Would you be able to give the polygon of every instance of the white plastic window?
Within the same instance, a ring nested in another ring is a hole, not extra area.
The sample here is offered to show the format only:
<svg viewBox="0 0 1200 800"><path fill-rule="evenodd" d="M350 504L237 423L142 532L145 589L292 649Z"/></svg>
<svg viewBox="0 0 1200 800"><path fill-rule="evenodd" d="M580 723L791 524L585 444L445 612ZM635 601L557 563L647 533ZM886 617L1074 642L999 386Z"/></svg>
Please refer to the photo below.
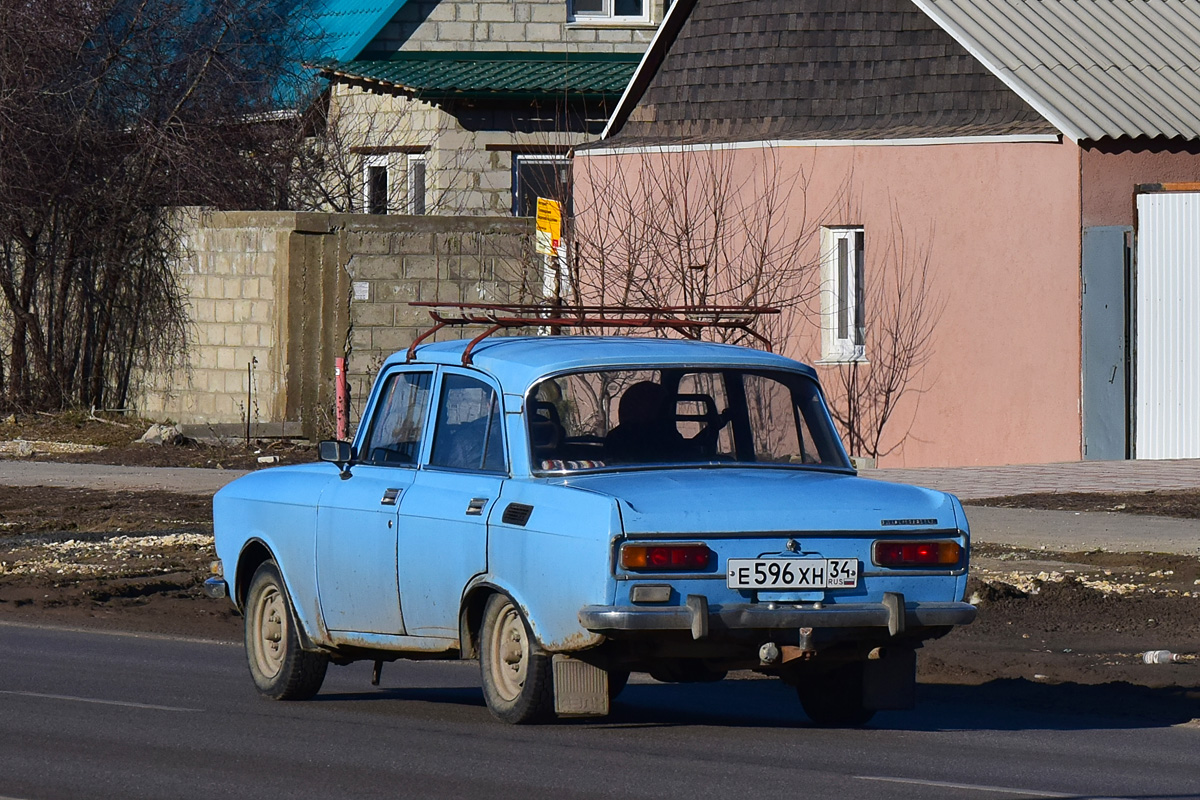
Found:
<svg viewBox="0 0 1200 800"><path fill-rule="evenodd" d="M408 212L414 215L426 215L426 171L427 163L425 154L409 154L407 161Z"/></svg>
<svg viewBox="0 0 1200 800"><path fill-rule="evenodd" d="M865 324L863 302L865 234L861 226L822 228L822 359L826 361L849 361L865 359Z"/></svg>
<svg viewBox="0 0 1200 800"><path fill-rule="evenodd" d="M649 0L571 0L571 19L577 22L610 20L620 22L644 22L649 21Z"/></svg>

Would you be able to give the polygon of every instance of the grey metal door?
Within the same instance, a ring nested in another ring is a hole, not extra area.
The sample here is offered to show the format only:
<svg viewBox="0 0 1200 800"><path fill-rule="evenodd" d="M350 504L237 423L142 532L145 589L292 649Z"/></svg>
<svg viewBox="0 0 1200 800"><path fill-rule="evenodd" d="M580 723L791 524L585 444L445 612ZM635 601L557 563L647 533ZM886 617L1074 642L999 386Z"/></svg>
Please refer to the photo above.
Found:
<svg viewBox="0 0 1200 800"><path fill-rule="evenodd" d="M1122 225L1086 228L1083 233L1082 275L1083 279L1082 315L1082 413L1085 460L1118 460L1130 457L1129 449L1128 308L1129 265L1131 228Z"/></svg>

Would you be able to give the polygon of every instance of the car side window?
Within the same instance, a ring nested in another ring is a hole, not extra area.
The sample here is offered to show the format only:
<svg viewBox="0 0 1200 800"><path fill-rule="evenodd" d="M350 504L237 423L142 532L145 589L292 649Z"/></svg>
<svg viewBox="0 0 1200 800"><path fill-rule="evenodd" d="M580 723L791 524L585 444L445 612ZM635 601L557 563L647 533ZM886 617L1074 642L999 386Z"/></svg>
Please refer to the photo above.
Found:
<svg viewBox="0 0 1200 800"><path fill-rule="evenodd" d="M421 439L425 425L432 374L428 372L401 372L390 377L380 395L364 451L363 463L390 466L416 466Z"/></svg>
<svg viewBox="0 0 1200 800"><path fill-rule="evenodd" d="M507 469L503 446L502 419L499 398L496 392L484 382L464 375L449 374L444 377L436 419L430 465L456 469L501 472Z"/></svg>

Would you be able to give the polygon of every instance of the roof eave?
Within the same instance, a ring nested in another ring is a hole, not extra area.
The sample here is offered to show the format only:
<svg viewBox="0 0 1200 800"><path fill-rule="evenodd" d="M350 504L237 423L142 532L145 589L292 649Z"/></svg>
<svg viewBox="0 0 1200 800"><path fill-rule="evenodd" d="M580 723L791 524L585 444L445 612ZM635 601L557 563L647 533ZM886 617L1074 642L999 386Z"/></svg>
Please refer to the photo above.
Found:
<svg viewBox="0 0 1200 800"><path fill-rule="evenodd" d="M650 82L659 69L682 27L694 8L696 0L676 0L670 6L661 25L657 28L632 77L626 87L600 136L601 140L608 138L619 131L641 99Z"/></svg>
<svg viewBox="0 0 1200 800"><path fill-rule="evenodd" d="M319 66L322 75L348 83L365 86L373 90L407 97L432 103L443 103L453 101L556 101L566 98L569 102L586 103L599 103L610 101L616 96L614 92L580 91L565 89L530 91L486 90L460 90L414 86L377 79Z"/></svg>

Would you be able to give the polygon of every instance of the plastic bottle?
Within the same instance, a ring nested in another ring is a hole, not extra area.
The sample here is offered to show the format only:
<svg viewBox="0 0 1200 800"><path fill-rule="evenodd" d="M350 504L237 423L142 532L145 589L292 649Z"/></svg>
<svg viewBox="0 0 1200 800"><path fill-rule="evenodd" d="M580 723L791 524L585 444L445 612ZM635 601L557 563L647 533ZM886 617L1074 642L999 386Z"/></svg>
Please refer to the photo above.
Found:
<svg viewBox="0 0 1200 800"><path fill-rule="evenodd" d="M1156 664L1177 663L1184 660L1179 654L1175 654L1168 650L1154 650L1143 653L1142 659L1145 664Z"/></svg>

